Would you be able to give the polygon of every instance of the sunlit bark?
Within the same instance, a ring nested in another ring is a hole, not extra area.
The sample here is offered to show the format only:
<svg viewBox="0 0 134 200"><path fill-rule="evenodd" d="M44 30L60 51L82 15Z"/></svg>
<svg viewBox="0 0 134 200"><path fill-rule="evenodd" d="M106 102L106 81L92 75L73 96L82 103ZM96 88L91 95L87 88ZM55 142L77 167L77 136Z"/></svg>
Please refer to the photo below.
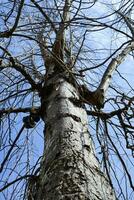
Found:
<svg viewBox="0 0 134 200"><path fill-rule="evenodd" d="M52 78L48 79L44 88L44 96L42 92L42 115L45 122L45 149L43 157L41 164L41 171L38 182L37 191L34 199L43 200L75 199L88 200L96 200L101 199L114 200L115 198L114 193L105 174L102 173L99 168L99 164L95 155L93 144L88 130L88 126L87 115L85 109L80 101L79 94L77 90L70 81L68 83L68 77L63 73L58 73L56 74L51 74Z"/></svg>

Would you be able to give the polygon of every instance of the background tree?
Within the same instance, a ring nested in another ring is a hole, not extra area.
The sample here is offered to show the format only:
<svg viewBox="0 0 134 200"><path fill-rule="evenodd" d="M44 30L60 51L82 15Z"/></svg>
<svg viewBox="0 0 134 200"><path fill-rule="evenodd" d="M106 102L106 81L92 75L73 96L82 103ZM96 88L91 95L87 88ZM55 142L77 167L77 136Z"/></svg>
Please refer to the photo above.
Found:
<svg viewBox="0 0 134 200"><path fill-rule="evenodd" d="M133 199L133 152L134 148L133 139L133 131L134 127L133 120L134 113L133 108L134 93L133 86L133 65L134 31L133 27L134 19L133 7L134 5L132 0L116 1L97 1L55 0L51 1L43 0L38 1L34 0L18 0L12 1L6 0L0 2L0 22L1 26L0 39L0 76L1 80L0 93L0 140L1 160L0 173L1 183L0 187L1 195L1 199L53 199L74 199L79 197L79 199L114 199L114 191L110 188L114 188L117 199ZM88 134L85 109L88 115L89 134ZM62 133L62 128L64 133L59 140L59 133ZM70 135L64 132L69 128ZM95 146L96 157L94 153L93 141ZM79 129L84 127L81 135ZM63 182L59 188L56 184ZM45 153L43 153L43 143L45 147ZM45 129L43 135L44 123Z"/></svg>

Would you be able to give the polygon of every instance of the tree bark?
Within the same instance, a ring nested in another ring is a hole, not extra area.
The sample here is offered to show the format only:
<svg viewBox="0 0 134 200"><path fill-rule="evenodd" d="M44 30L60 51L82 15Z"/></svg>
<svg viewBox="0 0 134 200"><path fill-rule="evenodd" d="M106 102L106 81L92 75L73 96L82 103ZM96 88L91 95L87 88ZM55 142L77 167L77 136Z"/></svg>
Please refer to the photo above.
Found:
<svg viewBox="0 0 134 200"><path fill-rule="evenodd" d="M52 65L53 70L51 69L52 72L51 77L49 72L49 77L44 88L44 93L42 93L42 115L44 119L45 123L45 128L44 132L45 136L45 149L41 165L41 171L39 177L37 189L34 199L39 200L60 200L67 199L73 200L77 199L82 200L114 200L115 198L113 189L112 189L106 176L100 171L98 162L95 155L92 140L88 131L88 126L87 115L85 110L82 104L79 100L79 94L76 87L70 82L65 72L55 73L54 70L54 65Z"/></svg>
<svg viewBox="0 0 134 200"><path fill-rule="evenodd" d="M99 85L99 86L95 92L99 96L103 98L100 98L100 104L103 104L104 102L105 97L106 93L107 89L108 90L111 80L113 76L113 74L120 64L124 61L127 56L134 48L134 42L130 42L116 57L112 59L103 75L103 76Z"/></svg>

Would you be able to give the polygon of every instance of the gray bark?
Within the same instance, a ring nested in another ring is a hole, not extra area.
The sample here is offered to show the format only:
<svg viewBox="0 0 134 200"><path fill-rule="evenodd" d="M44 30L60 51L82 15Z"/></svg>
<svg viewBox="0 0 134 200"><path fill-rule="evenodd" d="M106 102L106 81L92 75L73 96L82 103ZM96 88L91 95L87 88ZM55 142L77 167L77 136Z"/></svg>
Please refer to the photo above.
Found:
<svg viewBox="0 0 134 200"><path fill-rule="evenodd" d="M34 199L39 200L77 200L75 199L84 200L114 200L115 198L114 192L110 185L108 180L105 174L101 172L99 168L99 164L95 155L93 144L88 129L88 123L86 111L79 100L79 94L76 87L71 84L67 79L63 73L58 73L54 75L54 70L53 72L54 76L48 79L44 89L44 93L45 95L42 99L42 115L44 116L45 126L45 149L41 165L41 170L38 182L38 185L36 195ZM54 66L51 67L54 69Z"/></svg>

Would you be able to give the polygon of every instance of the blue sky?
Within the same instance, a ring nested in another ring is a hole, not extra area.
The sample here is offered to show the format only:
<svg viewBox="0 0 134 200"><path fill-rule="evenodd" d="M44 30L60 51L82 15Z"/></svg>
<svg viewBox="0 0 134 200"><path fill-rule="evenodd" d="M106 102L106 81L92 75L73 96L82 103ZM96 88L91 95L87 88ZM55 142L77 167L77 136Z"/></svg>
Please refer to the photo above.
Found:
<svg viewBox="0 0 134 200"><path fill-rule="evenodd" d="M94 53L93 51L87 54L96 64L100 63L102 58L109 56L111 54L110 48L110 47L114 48L120 46L123 42L127 40L127 38L115 33L109 29L100 32L90 33L90 26L86 26L89 31L86 36L85 45L87 41L87 46L88 46L87 50L93 49L97 52ZM22 149L19 150L19 155L24 155L22 160L16 169L18 171L10 176L10 178L6 177L9 181L14 178L17 173L21 174L25 173L25 169L23 167L28 158L27 155L31 156L30 157L30 162L32 166L36 161L38 156L41 155L43 148L43 131L44 125L41 123L35 131L29 131L25 130L20 140L23 145ZM32 50L37 50L35 42L22 41L18 36L17 40L15 37L12 41L12 44L10 50L15 56L24 52L27 54ZM134 83L134 64L132 56L128 56L126 59L118 68L122 75L124 75L133 87ZM89 84L93 84L97 86L102 77L103 74L108 65L109 61L105 65L100 68L87 72L87 76L86 78ZM95 16L107 14L110 12L110 6L108 10L107 7L104 3L108 3L109 1L105 1L101 0L103 1L98 1L95 5L91 10L90 17ZM113 76L112 82L112 86L119 88L123 92L128 93L131 89L123 79L119 76L116 71ZM18 119L11 116L11 120L14 124L12 128L11 134L12 140L13 140L21 127L22 123L23 116L25 116L28 114L20 114ZM123 188L125 190L125 184L126 180L123 176L123 171L120 166L119 162L117 158L111 156L112 158L117 164L115 169L122 180ZM25 97L23 106L27 106L31 105L32 99L31 94L30 96ZM38 66L43 63L39 55L35 55L35 62ZM93 136L93 138L95 133L90 126L95 127L95 123L91 122L91 117L89 120L89 126ZM106 97L111 97L116 94L113 90L109 89ZM4 126L4 132L0 133L3 135L6 133L6 129L10 127L7 126L7 121ZM123 154L125 159L127 159L128 167L132 171L132 166L129 161ZM11 168L17 160L17 155L9 166ZM121 147L116 137L115 141L118 148L122 151ZM113 129L110 126L109 130L111 135L115 137ZM104 110L109 111L113 109L109 104ZM11 171L10 172L10 168L4 175L8 177ZM92 63L85 62L85 65L90 67ZM84 32L81 28L81 32L76 31L78 35ZM87 17L90 13L82 11ZM100 48L103 49L100 54L96 51L100 49ZM1 200L5 199L1 193L0 195ZM113 16L109 16L109 20L113 20ZM130 196L132 197L127 200L132 200L134 196ZM1 160L4 157L2 152ZM125 141L122 141L123 145L125 145ZM20 107L21 101L20 104L15 105ZM24 87L28 87L27 83ZM4 45L2 40L1 45ZM5 2L1 0L0 3ZM29 11L26 13L30 15ZM24 151L23 150L24 144L25 146ZM130 151L127 153L131 155ZM133 95L130 92L129 95ZM101 149L97 149L97 153L98 151ZM30 168L27 166L27 170ZM118 2L116 1L110 1L113 2ZM116 119L113 121L116 122ZM116 7L118 6L116 3ZM85 56L83 53L83 57ZM96 59L100 59L99 61ZM27 140L24 139L27 138ZM10 187L9 190L10 193Z"/></svg>

